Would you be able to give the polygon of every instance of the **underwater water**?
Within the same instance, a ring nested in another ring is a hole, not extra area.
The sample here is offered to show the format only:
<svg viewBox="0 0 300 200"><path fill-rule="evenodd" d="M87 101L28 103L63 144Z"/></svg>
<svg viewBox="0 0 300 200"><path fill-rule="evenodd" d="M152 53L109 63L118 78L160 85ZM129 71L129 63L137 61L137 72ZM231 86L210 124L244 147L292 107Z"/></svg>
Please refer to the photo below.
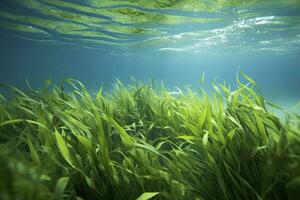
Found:
<svg viewBox="0 0 300 200"><path fill-rule="evenodd" d="M72 0L0 0L0 199L159 199L296 199L300 198L300 42L300 0Z"/></svg>
<svg viewBox="0 0 300 200"><path fill-rule="evenodd" d="M108 89L117 78L125 82L130 82L130 74L140 81L152 78L158 81L162 81L169 87L190 85L198 89L200 76L205 72L207 83L215 79L219 82L226 82L234 87L236 72L241 71L246 73L256 81L259 87L267 98L289 108L300 100L299 88L300 82L300 50L300 28L299 24L300 4L298 0L273 1L265 0L241 1L200 1L196 0L176 1L91 1L65 1L29 0L21 1L1 0L0 16L1 52L1 82L9 83L20 86L24 85L25 76L33 85L41 86L44 79L60 80L65 77L71 77L82 81L89 88L98 88L102 82Z"/></svg>

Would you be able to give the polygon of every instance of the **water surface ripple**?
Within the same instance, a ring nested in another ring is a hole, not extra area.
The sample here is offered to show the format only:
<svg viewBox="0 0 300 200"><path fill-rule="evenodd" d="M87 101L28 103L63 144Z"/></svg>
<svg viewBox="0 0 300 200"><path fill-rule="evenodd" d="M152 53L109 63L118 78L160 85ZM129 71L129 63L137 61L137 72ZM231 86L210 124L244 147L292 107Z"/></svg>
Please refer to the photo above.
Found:
<svg viewBox="0 0 300 200"><path fill-rule="evenodd" d="M18 36L33 40L44 41L54 43L64 43L87 48L95 48L113 51L139 51L139 49L154 51L190 52L194 53L211 52L211 53L265 51L281 54L300 50L300 0L196 0L87 0L83 1L75 0L1 0L0 15L0 31L11 32Z"/></svg>

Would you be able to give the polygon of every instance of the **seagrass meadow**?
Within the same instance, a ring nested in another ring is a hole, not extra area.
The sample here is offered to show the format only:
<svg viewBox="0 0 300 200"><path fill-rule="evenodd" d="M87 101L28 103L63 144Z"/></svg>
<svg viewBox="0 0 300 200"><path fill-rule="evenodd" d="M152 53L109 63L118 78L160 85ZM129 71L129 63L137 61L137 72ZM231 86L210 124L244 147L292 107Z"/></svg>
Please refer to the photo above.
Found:
<svg viewBox="0 0 300 200"><path fill-rule="evenodd" d="M300 0L0 0L0 200L300 200Z"/></svg>
<svg viewBox="0 0 300 200"><path fill-rule="evenodd" d="M96 92L89 92L81 82L71 79L67 79L57 86L49 82L43 89L28 88L22 91L13 86L1 85L2 89L10 91L1 96L0 107L0 200L26 199L30 200L57 199L72 199L83 200L94 199L129 200L166 199L179 200L183 199L200 200L235 199L298 199L300 195L300 115L286 112L284 117L278 117L273 112L277 107L264 99L262 95L255 92L255 82L244 74L244 81L237 80L238 87L232 91L228 85L213 83L214 92L184 90L168 91L165 87L136 81L129 85L116 81L113 91L103 92L101 88Z"/></svg>

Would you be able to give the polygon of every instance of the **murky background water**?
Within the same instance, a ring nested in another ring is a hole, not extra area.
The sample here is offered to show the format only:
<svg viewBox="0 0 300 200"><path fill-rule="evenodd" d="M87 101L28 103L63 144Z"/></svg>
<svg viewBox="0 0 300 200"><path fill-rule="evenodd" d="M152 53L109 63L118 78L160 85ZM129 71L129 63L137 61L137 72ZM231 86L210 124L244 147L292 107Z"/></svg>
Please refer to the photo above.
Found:
<svg viewBox="0 0 300 200"><path fill-rule="evenodd" d="M217 82L226 82L234 87L237 72L242 71L248 74L258 83L258 87L266 98L291 109L300 99L300 0L228 0L149 0L88 0L84 1L74 0L0 0L0 82L4 82L25 88L25 77L34 86L42 86L43 80L48 79L58 81L66 77L76 78L84 83L89 89L97 89L102 82L105 88L109 89L116 78L124 82L130 82L130 74L139 80L147 80L153 78L158 81L162 80L170 88L177 86L182 87L189 85L194 88L200 87L200 76L205 72L206 80L205 88L216 78Z"/></svg>

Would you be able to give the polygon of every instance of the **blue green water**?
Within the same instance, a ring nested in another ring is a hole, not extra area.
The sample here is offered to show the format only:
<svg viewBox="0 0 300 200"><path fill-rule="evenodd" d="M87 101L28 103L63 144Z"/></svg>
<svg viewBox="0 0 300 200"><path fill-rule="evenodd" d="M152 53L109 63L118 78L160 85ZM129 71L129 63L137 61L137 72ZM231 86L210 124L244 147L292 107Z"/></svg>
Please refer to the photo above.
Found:
<svg viewBox="0 0 300 200"><path fill-rule="evenodd" d="M200 77L204 72L206 79L205 87L209 87L209 83L215 79L219 82L225 82L235 87L236 72L242 71L246 73L256 81L259 88L267 99L291 109L300 99L300 0L294 0L193 0L84 0L0 0L0 82L12 84L22 88L26 87L25 78L34 86L41 87L44 79L52 79L58 81L66 77L70 77L80 80L90 89L97 89L102 83L105 88L110 88L116 78L129 84L131 75L140 80L147 80L153 78L164 83L169 88L190 86L194 88L200 87Z"/></svg>

